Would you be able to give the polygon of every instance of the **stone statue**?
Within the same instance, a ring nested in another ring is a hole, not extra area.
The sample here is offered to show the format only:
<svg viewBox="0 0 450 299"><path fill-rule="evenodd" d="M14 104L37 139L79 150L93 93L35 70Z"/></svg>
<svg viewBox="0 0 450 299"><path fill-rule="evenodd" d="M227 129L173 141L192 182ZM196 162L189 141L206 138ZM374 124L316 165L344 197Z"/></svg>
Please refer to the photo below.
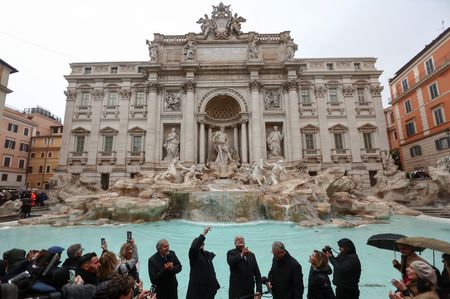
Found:
<svg viewBox="0 0 450 299"><path fill-rule="evenodd" d="M271 185L275 185L281 182L281 175L284 174L287 178L288 174L286 170L282 164L284 162L281 160L279 160L275 163L269 163L265 162L264 164L267 166L272 167L270 178L270 183Z"/></svg>
<svg viewBox="0 0 450 299"><path fill-rule="evenodd" d="M291 40L289 40L287 44L287 58L289 59L293 59L295 55L295 51L297 50L297 45Z"/></svg>
<svg viewBox="0 0 450 299"><path fill-rule="evenodd" d="M227 133L226 135L225 131L225 127L221 127L220 130L213 133L211 138L212 142L213 149L217 152L217 156L215 160L216 163L221 164L227 164L230 162L234 162L234 159L232 158L232 154L229 146Z"/></svg>
<svg viewBox="0 0 450 299"><path fill-rule="evenodd" d="M169 111L180 111L181 103L181 93L176 94L170 93L166 93L165 100L166 105L166 109Z"/></svg>
<svg viewBox="0 0 450 299"><path fill-rule="evenodd" d="M178 177L178 173L176 168L179 164L179 162L178 158L174 158L168 166L166 171L163 172L155 176L155 182L160 181L167 181L172 183L176 182L176 181Z"/></svg>
<svg viewBox="0 0 450 299"><path fill-rule="evenodd" d="M443 157L436 161L438 170L450 172L450 156L445 156L447 157Z"/></svg>
<svg viewBox="0 0 450 299"><path fill-rule="evenodd" d="M249 175L250 179L248 180L253 183L257 183L260 187L264 183L266 183L266 179L264 175L264 163L263 159L259 159L253 163L253 168L250 174Z"/></svg>
<svg viewBox="0 0 450 299"><path fill-rule="evenodd" d="M203 14L205 18L201 18L195 23L201 24L201 29L202 33L205 38L209 35L208 34L213 32L214 30L214 24L211 18L210 20L207 14Z"/></svg>
<svg viewBox="0 0 450 299"><path fill-rule="evenodd" d="M178 166L184 170L181 175L184 177L184 183L194 183L199 181L199 180L196 176L200 175L204 175L203 174L202 168L195 165L193 165L190 167L189 168L184 166L180 163L178 163Z"/></svg>
<svg viewBox="0 0 450 299"><path fill-rule="evenodd" d="M241 27L241 23L245 22L246 20L246 19L240 16L236 13L232 17L231 15L230 26L231 33L236 33L234 34L238 35L242 34Z"/></svg>
<svg viewBox="0 0 450 299"><path fill-rule="evenodd" d="M276 126L273 126L273 130L266 139L268 148L268 156L269 158L273 158L282 157L281 142L283 138L283 134L279 131L278 130L278 126L274 125Z"/></svg>
<svg viewBox="0 0 450 299"><path fill-rule="evenodd" d="M156 43L151 42L148 40L146 40L146 44L148 45L150 60L153 61L157 61L158 51L158 44Z"/></svg>
<svg viewBox="0 0 450 299"><path fill-rule="evenodd" d="M249 47L249 58L252 59L257 59L258 57L258 46L255 38L254 40L250 42Z"/></svg>
<svg viewBox="0 0 450 299"><path fill-rule="evenodd" d="M179 146L180 140L175 127L171 128L171 132L168 134L163 146L166 150L166 155L164 158L164 160L178 159L179 157Z"/></svg>
<svg viewBox="0 0 450 299"><path fill-rule="evenodd" d="M195 46L192 41L188 41L186 45L184 47L184 56L186 61L190 61L194 60L195 56Z"/></svg>

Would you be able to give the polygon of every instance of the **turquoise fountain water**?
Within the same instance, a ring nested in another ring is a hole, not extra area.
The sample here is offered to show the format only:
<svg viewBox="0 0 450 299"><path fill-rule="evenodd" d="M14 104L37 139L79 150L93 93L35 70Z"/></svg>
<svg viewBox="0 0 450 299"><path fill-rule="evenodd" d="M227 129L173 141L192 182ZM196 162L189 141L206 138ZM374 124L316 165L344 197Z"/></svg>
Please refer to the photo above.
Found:
<svg viewBox="0 0 450 299"><path fill-rule="evenodd" d="M233 247L234 236L238 234L245 236L248 248L256 254L262 275L267 276L272 261L271 243L277 239L285 243L287 250L302 264L304 276L303 280L306 286L309 269L308 257L314 249L321 249L326 243L337 249L336 241L344 237L353 239L362 264L362 274L360 286L362 299L372 299L387 298L387 294L392 288L389 283L392 278L398 278L399 273L390 265L395 253L386 250L382 250L366 245L367 239L373 234L390 232L404 234L408 236L425 236L450 241L450 222L445 220L427 219L404 217L395 217L387 224L368 225L355 228L340 229L332 226L305 228L292 223L272 222L258 222L243 224L230 224L212 223L212 231L207 235L206 248L217 255L214 261L217 276L221 286L216 299L227 299L229 269L226 260L226 252ZM28 250L47 248L53 245L60 245L66 248L72 243L81 242L86 250L101 253L100 238L104 237L108 241L109 249L117 253L126 236L126 231L131 230L138 246L140 259L140 272L146 288L150 285L147 268L147 259L154 253L157 240L164 238L168 239L172 250L176 252L183 266L182 272L178 275L179 287L179 298L185 298L189 274L188 249L193 238L199 235L206 224L181 221L171 221L131 225L92 227L71 227L55 228L43 226L4 228L0 229L0 252L16 247ZM432 250L425 250L422 255L430 262L434 262ZM436 253L436 267L442 268L440 253Z"/></svg>

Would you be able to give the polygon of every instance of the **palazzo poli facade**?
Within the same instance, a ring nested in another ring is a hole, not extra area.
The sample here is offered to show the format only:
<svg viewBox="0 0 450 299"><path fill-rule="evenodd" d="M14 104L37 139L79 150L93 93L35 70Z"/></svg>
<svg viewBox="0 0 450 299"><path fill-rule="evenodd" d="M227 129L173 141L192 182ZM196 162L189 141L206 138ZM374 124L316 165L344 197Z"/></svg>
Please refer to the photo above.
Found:
<svg viewBox="0 0 450 299"><path fill-rule="evenodd" d="M388 149L379 78L382 72L375 68L376 58L293 58L297 47L288 31L274 34L244 33L241 28L246 20L221 3L198 21L201 32L176 35L154 34L154 39L148 42L150 61L119 62L71 63L71 73L65 77L68 82L63 141L58 171L96 178L105 185L116 179L165 169L173 158L178 158L185 165L208 166L218 159L214 139L220 131L224 132L230 158L240 165L248 165L257 160L274 161L283 160L286 167L304 163L312 173L331 166L343 166L351 173L360 175L367 187L370 176L382 168L381 157Z"/></svg>

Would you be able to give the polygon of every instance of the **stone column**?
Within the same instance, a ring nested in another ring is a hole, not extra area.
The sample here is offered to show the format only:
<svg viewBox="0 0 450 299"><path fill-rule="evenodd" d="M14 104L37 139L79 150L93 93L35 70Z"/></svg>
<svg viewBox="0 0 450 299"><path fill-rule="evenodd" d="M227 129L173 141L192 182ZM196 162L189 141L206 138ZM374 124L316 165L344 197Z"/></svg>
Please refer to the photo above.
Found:
<svg viewBox="0 0 450 299"><path fill-rule="evenodd" d="M371 94L374 108L375 112L376 122L378 128L377 132L379 139L379 146L380 150L389 150L389 144L386 131L386 125L384 115L384 110L382 105L382 101L381 94L383 87L378 85L373 85L370 89ZM398 133L401 139L400 130L403 134L402 127L396 126L400 129ZM421 110L421 118L422 116L422 112ZM417 92L419 93L420 88ZM395 106L398 107L398 105ZM401 118L396 118L399 119Z"/></svg>
<svg viewBox="0 0 450 299"><path fill-rule="evenodd" d="M195 100L194 96L196 84L193 80L187 80L184 84L183 88L186 94L186 102L184 106L185 108L183 112L184 136L184 141L185 143L183 147L184 149L184 162L192 163L196 163L195 154L195 148L196 144L195 137Z"/></svg>
<svg viewBox="0 0 450 299"><path fill-rule="evenodd" d="M247 146L247 130L246 121L242 121L244 122L241 122L241 161L242 163L246 163L248 162L247 157L248 153Z"/></svg>
<svg viewBox="0 0 450 299"><path fill-rule="evenodd" d="M297 161L302 159L302 149L301 142L300 123L299 115L298 98L298 93L297 95L298 84L297 80L291 79L285 83L284 87L288 92L288 98L289 106L288 104L289 114L289 120L291 133L290 136L291 153L292 161Z"/></svg>
<svg viewBox="0 0 450 299"><path fill-rule="evenodd" d="M315 79L315 85L314 92L316 101L317 111L317 115L319 123L319 135L321 148L322 160L323 163L331 163L331 150L334 146L334 141L330 138L331 136L329 131L327 115L328 115L327 109L326 98L325 99L326 90L323 84L323 79Z"/></svg>
<svg viewBox="0 0 450 299"><path fill-rule="evenodd" d="M145 148L145 161L155 163L159 162L159 151L156 147L157 142L156 138L157 122L157 114L159 110L158 108L157 93L161 91L161 85L155 81L151 81L147 83L148 91L148 113L146 129Z"/></svg>
<svg viewBox="0 0 450 299"><path fill-rule="evenodd" d="M348 129L349 143L345 142L345 147L350 149L352 158L352 162L357 163L361 162L361 135L357 127L355 100L355 88L350 85L344 85L343 90L343 104L346 108L346 110ZM347 83L346 78L344 78L344 83Z"/></svg>
<svg viewBox="0 0 450 299"><path fill-rule="evenodd" d="M251 107L252 111L251 116L252 143L252 151L251 160L255 161L262 158L263 149L264 143L262 142L261 121L262 118L259 97L259 93L263 85L259 81L255 80L249 83L249 87L251 91Z"/></svg>
<svg viewBox="0 0 450 299"><path fill-rule="evenodd" d="M119 131L117 137L117 165L124 165L125 163L127 152L128 151L127 144L129 113L130 102L131 96L131 89L125 88L120 90L119 95L120 93L120 98L119 103L120 107L119 111L120 111ZM128 88L131 84L128 80Z"/></svg>
<svg viewBox="0 0 450 299"><path fill-rule="evenodd" d="M72 122L74 115L75 105L77 97L77 93L75 89L70 89L64 92L66 96L66 105L64 121L64 127L62 139L61 143L62 145L60 152L59 162L59 166L67 166L67 162L69 155L70 151L72 151L71 133L72 129Z"/></svg>
<svg viewBox="0 0 450 299"><path fill-rule="evenodd" d="M87 165L96 165L96 161L98 152L102 145L102 142L94 142L94 140L99 140L99 131L102 108L104 93L103 86L103 82L96 82L96 88L91 91L92 100L91 105L91 112L92 110L91 119L91 130L89 138L86 140L87 144L85 147L88 154L88 158Z"/></svg>
<svg viewBox="0 0 450 299"><path fill-rule="evenodd" d="M233 140L234 144L234 148L237 153L239 152L238 134L238 130L237 125L234 125L233 128L233 135L234 139Z"/></svg>
<svg viewBox="0 0 450 299"><path fill-rule="evenodd" d="M199 163L202 165L206 164L205 163L205 125L203 121L201 121L200 124L200 135L199 148L200 146L199 153Z"/></svg>

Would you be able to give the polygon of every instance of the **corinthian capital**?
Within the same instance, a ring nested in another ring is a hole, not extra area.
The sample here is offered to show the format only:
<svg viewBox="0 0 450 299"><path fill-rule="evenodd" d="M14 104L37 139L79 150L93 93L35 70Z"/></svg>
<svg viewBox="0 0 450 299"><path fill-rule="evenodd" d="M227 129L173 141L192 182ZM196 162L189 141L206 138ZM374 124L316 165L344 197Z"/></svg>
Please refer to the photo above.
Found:
<svg viewBox="0 0 450 299"><path fill-rule="evenodd" d="M102 100L104 95L104 90L102 89L93 89L91 93L94 100Z"/></svg>
<svg viewBox="0 0 450 299"><path fill-rule="evenodd" d="M131 90L129 89L120 89L119 93L122 99L130 99L131 97Z"/></svg>
<svg viewBox="0 0 450 299"><path fill-rule="evenodd" d="M318 97L323 97L325 94L326 90L324 86L316 86L314 90L315 91L315 95Z"/></svg>
<svg viewBox="0 0 450 299"><path fill-rule="evenodd" d="M298 89L298 81L294 79L289 79L291 80L286 81L283 86L284 90L289 91L294 90L294 91Z"/></svg>
<svg viewBox="0 0 450 299"><path fill-rule="evenodd" d="M149 92L158 93L162 90L162 86L159 83L152 81L150 82L148 82L146 88L147 86L147 88Z"/></svg>
<svg viewBox="0 0 450 299"><path fill-rule="evenodd" d="M188 80L184 82L183 86L183 90L186 92L195 92L196 87L197 83L195 81L191 80Z"/></svg>
<svg viewBox="0 0 450 299"><path fill-rule="evenodd" d="M370 86L370 91L373 96L381 96L381 92L383 91L383 86Z"/></svg>
<svg viewBox="0 0 450 299"><path fill-rule="evenodd" d="M343 86L342 90L345 97L349 97L353 96L354 90L355 90L353 86Z"/></svg>
<svg viewBox="0 0 450 299"><path fill-rule="evenodd" d="M74 90L66 90L68 91L64 91L65 97L66 95L67 100L76 100L77 94L78 93Z"/></svg>
<svg viewBox="0 0 450 299"><path fill-rule="evenodd" d="M263 87L264 87L262 83L256 80L254 80L249 83L249 87L252 91L255 90L259 91L263 89Z"/></svg>

